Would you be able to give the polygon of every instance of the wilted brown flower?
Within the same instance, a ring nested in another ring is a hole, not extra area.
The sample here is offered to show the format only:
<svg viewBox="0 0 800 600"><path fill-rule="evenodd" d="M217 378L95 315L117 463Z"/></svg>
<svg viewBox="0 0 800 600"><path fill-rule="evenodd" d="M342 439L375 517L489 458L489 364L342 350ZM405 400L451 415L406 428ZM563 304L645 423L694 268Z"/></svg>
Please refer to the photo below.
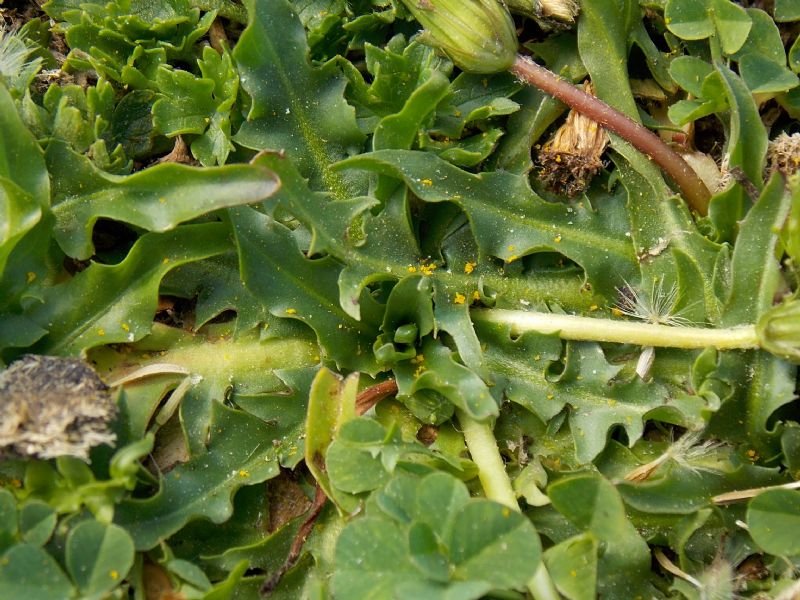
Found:
<svg viewBox="0 0 800 600"><path fill-rule="evenodd" d="M767 170L769 177L778 170L785 178L800 172L800 133L795 133L791 135L782 133L773 140L769 142L767 154Z"/></svg>
<svg viewBox="0 0 800 600"><path fill-rule="evenodd" d="M506 5L512 13L518 14L533 18L545 29L564 28L573 25L580 10L577 0L505 0Z"/></svg>
<svg viewBox="0 0 800 600"><path fill-rule="evenodd" d="M117 408L106 386L88 364L80 359L33 355L27 355L16 361L0 375L0 456L7 455L48 459L64 455L71 455L87 460L90 448L102 444L113 444L116 435L108 429L108 423L116 416Z"/></svg>
<svg viewBox="0 0 800 600"><path fill-rule="evenodd" d="M560 27L569 26L575 23L575 19L580 11L580 6L576 0L505 0L505 4L512 13L532 17L544 25Z"/></svg>
<svg viewBox="0 0 800 600"><path fill-rule="evenodd" d="M538 160L540 167L539 176L546 187L558 194L564 194L571 198L583 192L591 180L602 168L603 164L600 158L609 141L607 132L594 121L574 110L570 110L565 122L554 135L540 150ZM593 87L590 82L585 82L584 89L589 93L593 93Z"/></svg>
<svg viewBox="0 0 800 600"><path fill-rule="evenodd" d="M574 23L580 10L579 3L575 0L537 0L537 9L540 17L556 21L570 25Z"/></svg>

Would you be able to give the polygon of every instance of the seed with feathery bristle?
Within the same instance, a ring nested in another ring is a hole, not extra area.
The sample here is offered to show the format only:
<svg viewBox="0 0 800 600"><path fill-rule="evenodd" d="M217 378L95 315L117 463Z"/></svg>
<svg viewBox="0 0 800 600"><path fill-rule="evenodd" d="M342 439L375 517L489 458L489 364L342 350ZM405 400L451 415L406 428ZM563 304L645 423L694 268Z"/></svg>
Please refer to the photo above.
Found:
<svg viewBox="0 0 800 600"><path fill-rule="evenodd" d="M649 294L641 292L626 282L624 286L617 289L619 297L616 307L620 314L654 324L681 326L689 326L693 324L691 320L680 315L676 308L679 298L678 288L676 284L665 287L663 278L658 280L653 280Z"/></svg>

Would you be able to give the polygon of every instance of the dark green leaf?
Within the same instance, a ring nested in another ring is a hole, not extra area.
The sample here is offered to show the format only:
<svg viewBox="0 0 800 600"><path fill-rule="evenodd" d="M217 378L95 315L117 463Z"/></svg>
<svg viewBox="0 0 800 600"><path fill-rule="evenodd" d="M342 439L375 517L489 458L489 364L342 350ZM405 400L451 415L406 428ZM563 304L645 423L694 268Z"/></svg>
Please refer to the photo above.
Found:
<svg viewBox="0 0 800 600"><path fill-rule="evenodd" d="M7 598L24 598L28 600L67 600L74 597L75 590L67 577L53 558L42 549L28 544L20 544L13 547L5 553L0 561L0 596Z"/></svg>
<svg viewBox="0 0 800 600"><path fill-rule="evenodd" d="M732 286L723 317L723 323L728 326L752 323L772 305L779 281L779 265L776 259L776 251L782 226L786 220L791 204L791 196L785 192L781 177L773 177L764 189L758 202L753 206L740 226L740 231L732 258Z"/></svg>
<svg viewBox="0 0 800 600"><path fill-rule="evenodd" d="M713 19L723 52L730 55L739 50L745 42L752 26L750 17L744 8L735 3L728 0L712 0L711 7L713 11Z"/></svg>
<svg viewBox="0 0 800 600"><path fill-rule="evenodd" d="M364 310L366 294L362 294L362 320L357 321L340 307L338 278L339 266L335 260L328 258L310 260L301 253L290 230L267 216L246 207L230 211L240 255L243 280L246 287L259 296L272 314L281 317L299 319L316 331L321 345L329 357L342 367L372 372L377 370L370 347L377 334L377 324L374 319L375 311Z"/></svg>
<svg viewBox="0 0 800 600"><path fill-rule="evenodd" d="M107 343L135 341L149 332L156 307L159 282L168 271L177 266L223 252L229 243L227 227L217 223L198 225L186 225L166 233L151 233L140 238L124 261L116 265L94 264L64 284L47 289L44 296L45 302L31 310L31 318L49 333L36 347L43 352L67 354Z"/></svg>
<svg viewBox="0 0 800 600"><path fill-rule="evenodd" d="M498 406L485 382L471 370L455 360L454 353L438 341L427 339L423 344L416 358L396 365L394 369L398 384L398 393L402 396L413 396L429 390L445 398L477 420L485 420L498 414ZM435 423L440 420L434 412L429 413L420 407L411 405L413 413L424 422Z"/></svg>
<svg viewBox="0 0 800 600"><path fill-rule="evenodd" d="M253 203L269 197L278 189L279 183L275 175L265 168L254 165L234 165L212 169L199 169L173 163L162 164L126 177L110 175L99 170L88 161L69 150L62 144L50 143L47 156L51 171L59 176L53 191L53 211L56 217L55 236L67 255L81 259L89 258L94 252L91 236L94 225L99 218L107 218L131 224L152 231L167 231L175 228L178 224L221 208Z"/></svg>
<svg viewBox="0 0 800 600"><path fill-rule="evenodd" d="M286 0L259 2L249 0L248 4L249 24L238 41L233 55L240 72L242 87L252 96L252 104L246 121L235 137L237 142L247 147L262 150L285 150L314 188L326 187L337 199L345 199L360 187L328 169L330 164L361 149L363 137L356 125L353 111L343 99L345 81L331 62L318 69L308 63L308 49L302 25Z"/></svg>
<svg viewBox="0 0 800 600"><path fill-rule="evenodd" d="M589 534L599 543L604 544L604 548L599 554L597 568L597 594L605 598L622 600L633 598L640 594L650 596L648 579L650 570L650 553L646 543L626 517L621 498L611 484L599 475L592 473L565 478L548 487L548 494L555 508L580 530Z"/></svg>
<svg viewBox="0 0 800 600"><path fill-rule="evenodd" d="M520 514L495 502L474 500L467 503L457 512L446 540L450 550L450 558L456 569L450 577L463 580L475 579L488 581L493 587L522 589L535 572L540 560L540 546L538 536L528 520Z"/></svg>
<svg viewBox="0 0 800 600"><path fill-rule="evenodd" d="M764 551L781 556L791 556L800 554L800 491L773 489L764 492L755 497L748 506L747 517L748 529L754 540Z"/></svg>
<svg viewBox="0 0 800 600"><path fill-rule="evenodd" d="M17 501L13 494L7 489L0 489L0 553L4 552L16 541L18 528Z"/></svg>
<svg viewBox="0 0 800 600"><path fill-rule="evenodd" d="M753 24L745 44L731 57L738 60L747 54L753 53L769 59L782 66L786 66L786 54L778 27L770 15L763 10L756 8L748 8L747 12Z"/></svg>
<svg viewBox="0 0 800 600"><path fill-rule="evenodd" d="M384 491L377 492L380 509L348 524L340 536L336 548L336 569L333 576L334 593L348 598L434 598L468 600L480 598L491 589L501 590L522 589L535 572L540 560L540 546L536 532L524 516L500 504L482 499L469 499L464 484L443 473L433 473L421 478L406 476L391 480ZM391 516L400 517L396 522Z"/></svg>
<svg viewBox="0 0 800 600"><path fill-rule="evenodd" d="M800 85L800 79L785 67L760 54L747 54L739 61L740 74L747 87L754 93L773 93L785 91Z"/></svg>
<svg viewBox="0 0 800 600"><path fill-rule="evenodd" d="M232 511L232 495L242 486L256 484L276 476L279 471L277 460L278 451L273 443L273 427L246 413L227 408L218 402L213 402L210 420L210 437L205 452L178 466L164 476L158 494L146 499L129 499L120 504L115 515L115 523L128 530L133 538L137 549L143 550L151 548L180 529L191 520L204 517L218 524L230 518Z"/></svg>
<svg viewBox="0 0 800 600"><path fill-rule="evenodd" d="M799 478L797 476L800 471L800 428L796 426L790 426L785 429L781 438L781 447L784 455L783 462L789 471L790 475L796 480Z"/></svg>
<svg viewBox="0 0 800 600"><path fill-rule="evenodd" d="M22 506L19 512L19 530L23 540L32 545L39 546L43 546L50 538L56 525L56 515L54 510L46 503L34 500L27 503Z"/></svg>
<svg viewBox="0 0 800 600"><path fill-rule="evenodd" d="M631 443L641 437L643 430L643 421L650 412L673 402L665 388L656 383L646 383L637 378L618 381L614 380L622 367L607 362L599 346L589 343L569 343L564 363L564 370L559 377L548 376L548 371L561 354L561 342L551 337L529 334L523 335L513 341L502 328L482 325L478 328L479 340L487 345L486 360L490 369L502 383L506 397L530 410L546 423L569 405L569 423L578 460L582 463L590 462L605 447L609 429L616 425L624 428ZM682 411L677 404L675 410Z"/></svg>
<svg viewBox="0 0 800 600"><path fill-rule="evenodd" d="M775 20L781 22L787 22L800 20L800 1L796 0L775 0Z"/></svg>
<svg viewBox="0 0 800 600"><path fill-rule="evenodd" d="M763 171L767 142L767 135L752 95L740 78L727 67L721 64L715 65L722 78L725 90L731 110L727 149L730 167L739 167L760 190L763 183Z"/></svg>
<svg viewBox="0 0 800 600"><path fill-rule="evenodd" d="M88 598L100 598L118 585L127 575L134 562L134 542L125 530L113 524L108 525L92 520L87 520L74 527L67 536L65 562L72 577L82 594Z"/></svg>
<svg viewBox="0 0 800 600"><path fill-rule="evenodd" d="M0 128L4 133L2 143L0 143L0 177L10 180L32 197L42 208L47 208L50 194L50 182L41 151L33 136L20 119L13 101L5 87L0 84Z"/></svg>
<svg viewBox="0 0 800 600"><path fill-rule="evenodd" d="M575 207L545 202L531 191L524 178L500 171L473 175L422 152L385 150L361 155L340 163L341 167L368 169L403 179L414 193L428 203L451 202L461 206L470 219L472 228L481 251L511 263L528 254L545 251L560 252L584 267L588 279L599 293L613 294L614 284L605 277L609 270L629 278L634 260L630 244L618 228L621 224L608 206L602 213L593 212L584 206Z"/></svg>
<svg viewBox="0 0 800 600"><path fill-rule="evenodd" d="M691 40L705 39L714 34L714 24L710 17L709 2L705 0L667 0L664 11L665 21L669 30L682 39Z"/></svg>
<svg viewBox="0 0 800 600"><path fill-rule="evenodd" d="M598 559L598 540L590 533L585 533L568 539L548 549L544 554L544 561L560 593L570 600L591 600L596 599Z"/></svg>

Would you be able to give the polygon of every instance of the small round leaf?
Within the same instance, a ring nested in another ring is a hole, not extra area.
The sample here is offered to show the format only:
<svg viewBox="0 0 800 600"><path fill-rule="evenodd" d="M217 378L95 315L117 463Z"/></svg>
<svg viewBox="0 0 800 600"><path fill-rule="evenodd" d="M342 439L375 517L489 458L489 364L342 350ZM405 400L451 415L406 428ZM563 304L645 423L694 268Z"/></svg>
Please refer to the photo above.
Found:
<svg viewBox="0 0 800 600"><path fill-rule="evenodd" d="M691 40L706 39L714 33L714 25L710 17L708 2L695 0L669 0L665 7L665 19L668 29L674 34L682 39Z"/></svg>
<svg viewBox="0 0 800 600"><path fill-rule="evenodd" d="M20 544L13 547L3 555L0 561L0 598L32 600L64 600L73 597L74 588L56 561L42 549L28 544Z"/></svg>
<svg viewBox="0 0 800 600"><path fill-rule="evenodd" d="M54 510L46 503L39 501L32 501L25 504L20 511L19 516L19 526L20 532L24 540L32 545L43 546L48 540L52 534L55 527L57 518Z"/></svg>
<svg viewBox="0 0 800 600"><path fill-rule="evenodd" d="M530 521L520 513L493 501L474 499L464 506L455 518L449 542L451 560L456 567L452 578L458 580L484 580L499 588L522 588L535 573L541 560L541 547L538 535Z"/></svg>
<svg viewBox="0 0 800 600"><path fill-rule="evenodd" d="M129 534L119 526L111 524L107 525L91 519L81 523L71 530L67 538L66 549L66 565L71 575L83 594L87 596L100 596L117 586L126 576L133 563L134 555L134 544Z"/></svg>
<svg viewBox="0 0 800 600"><path fill-rule="evenodd" d="M747 523L753 540L765 551L771 554L782 556L792 556L800 554L800 492L786 489L773 489L758 495L750 503L747 514Z"/></svg>
<svg viewBox="0 0 800 600"><path fill-rule="evenodd" d="M10 491L4 489L0 489L0 552L12 544L17 533L17 516L16 499Z"/></svg>

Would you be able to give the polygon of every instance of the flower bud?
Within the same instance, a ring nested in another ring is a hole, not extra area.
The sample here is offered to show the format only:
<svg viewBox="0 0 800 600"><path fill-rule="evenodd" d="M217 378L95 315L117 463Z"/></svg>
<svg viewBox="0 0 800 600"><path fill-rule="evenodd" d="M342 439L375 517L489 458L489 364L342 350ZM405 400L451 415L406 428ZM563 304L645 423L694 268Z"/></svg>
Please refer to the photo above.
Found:
<svg viewBox="0 0 800 600"><path fill-rule="evenodd" d="M756 326L760 346L765 350L794 363L800 363L800 300L793 300L772 308L760 318Z"/></svg>
<svg viewBox="0 0 800 600"><path fill-rule="evenodd" d="M421 41L442 50L458 67L465 71L479 73L492 73L506 70L514 63L517 51L517 41L514 23L505 7L497 0L403 0L404 4L425 29Z"/></svg>

